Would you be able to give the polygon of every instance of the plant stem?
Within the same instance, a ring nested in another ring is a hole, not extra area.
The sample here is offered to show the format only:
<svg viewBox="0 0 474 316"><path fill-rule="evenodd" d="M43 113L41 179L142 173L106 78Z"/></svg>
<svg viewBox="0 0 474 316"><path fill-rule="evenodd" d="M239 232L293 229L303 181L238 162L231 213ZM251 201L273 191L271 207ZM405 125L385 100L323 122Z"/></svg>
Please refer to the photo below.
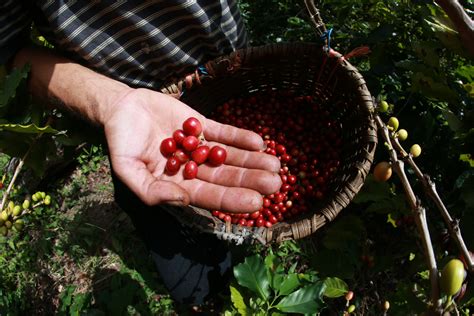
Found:
<svg viewBox="0 0 474 316"><path fill-rule="evenodd" d="M23 157L24 158L21 158L16 167L12 178L8 186L6 191L5 191L0 204L0 211L3 210L6 203L9 195L20 172L24 164L24 162L28 155L31 149L31 145L29 148Z"/></svg>
<svg viewBox="0 0 474 316"><path fill-rule="evenodd" d="M443 218L446 224L451 237L455 240L460 251L464 257L469 271L474 274L474 263L470 255L467 247L462 237L459 225L459 220L452 218L442 200L437 192L435 183L431 179L429 175L423 174L413 159L411 155L406 152L397 139L392 142L395 148L400 154L404 160L408 163L423 186L426 195L433 200L440 211Z"/></svg>
<svg viewBox="0 0 474 316"><path fill-rule="evenodd" d="M387 126L382 121L377 114L375 117L379 130L388 146L389 155L394 167L394 169L400 179L412 211L416 215L415 220L422 242L430 273L431 293L431 301L432 305L437 311L441 309L441 302L439 292L438 272L437 265L429 231L425 210L415 195L404 170L404 161L398 159L397 153L393 147L391 136Z"/></svg>

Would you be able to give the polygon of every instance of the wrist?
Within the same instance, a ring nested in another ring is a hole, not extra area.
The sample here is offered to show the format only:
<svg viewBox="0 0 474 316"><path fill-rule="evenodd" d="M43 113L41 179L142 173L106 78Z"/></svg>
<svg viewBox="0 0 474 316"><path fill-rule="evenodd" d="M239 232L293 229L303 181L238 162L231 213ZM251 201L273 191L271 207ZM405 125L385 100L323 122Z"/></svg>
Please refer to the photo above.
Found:
<svg viewBox="0 0 474 316"><path fill-rule="evenodd" d="M102 77L97 82L98 88L91 93L91 106L94 110L92 120L103 127L115 111L118 104L130 93L135 90L127 85L118 81L106 77Z"/></svg>

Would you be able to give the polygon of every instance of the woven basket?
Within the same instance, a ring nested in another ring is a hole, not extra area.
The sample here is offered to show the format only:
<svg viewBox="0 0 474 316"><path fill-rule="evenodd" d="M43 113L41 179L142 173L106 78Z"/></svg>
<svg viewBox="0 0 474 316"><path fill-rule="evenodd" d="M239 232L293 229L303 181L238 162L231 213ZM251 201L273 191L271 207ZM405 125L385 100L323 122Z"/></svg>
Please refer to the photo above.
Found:
<svg viewBox="0 0 474 316"><path fill-rule="evenodd" d="M220 105L232 98L246 96L270 89L281 91L291 91L296 95L312 95L320 105L330 112L332 118L342 125L342 153L341 164L336 174L329 183L330 193L323 202L309 206L311 211L289 221L278 223L269 228L251 228L225 222L211 215L210 211L194 207L173 208L168 210L183 223L196 227L200 230L216 234L219 238L239 243L258 241L264 244L306 237L337 217L340 211L347 206L363 184L372 164L377 141L377 133L373 115L374 108L372 98L360 73L346 60L339 53L327 53L321 45L309 43L294 43L290 44L277 44L240 50L209 62L194 73L177 82L166 85L161 91L181 98L179 99L206 116Z"/></svg>

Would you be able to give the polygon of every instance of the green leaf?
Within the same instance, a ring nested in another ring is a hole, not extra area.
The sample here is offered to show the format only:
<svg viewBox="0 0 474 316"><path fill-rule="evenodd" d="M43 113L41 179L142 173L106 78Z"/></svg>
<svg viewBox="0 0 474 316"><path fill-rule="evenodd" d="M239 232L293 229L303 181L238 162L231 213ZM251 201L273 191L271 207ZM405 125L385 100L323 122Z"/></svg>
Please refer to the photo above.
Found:
<svg viewBox="0 0 474 316"><path fill-rule="evenodd" d="M34 124L25 125L17 124L0 124L0 130L10 131L19 133L38 134L48 133L55 134L59 133L58 131L50 126L40 127Z"/></svg>
<svg viewBox="0 0 474 316"><path fill-rule="evenodd" d="M340 297L344 295L348 292L348 286L346 282L336 277L329 277L331 278L326 278L324 281L325 288L324 292L324 296L331 298L335 298Z"/></svg>
<svg viewBox="0 0 474 316"><path fill-rule="evenodd" d="M297 274L290 274L286 276L285 276L282 281L280 285L276 290L278 291L280 295L287 295L294 291L299 285L300 287L300 282Z"/></svg>
<svg viewBox="0 0 474 316"><path fill-rule="evenodd" d="M254 256L245 258L245 262L233 267L234 275L237 281L240 285L248 288L259 295L263 299L267 299L270 293L270 281L267 274L268 270L264 264L260 256L254 254Z"/></svg>
<svg viewBox="0 0 474 316"><path fill-rule="evenodd" d="M442 20L434 17L432 21L426 20L425 21L435 34L444 46L460 56L469 58L469 55L463 45L459 35L457 31L455 30L449 25L444 24Z"/></svg>
<svg viewBox="0 0 474 316"><path fill-rule="evenodd" d="M462 65L456 70L456 74L462 77L467 81L469 82L473 82L474 80L474 65Z"/></svg>
<svg viewBox="0 0 474 316"><path fill-rule="evenodd" d="M359 217L352 215L341 218L334 222L329 228L327 232L322 241L324 246L329 249L342 250L342 249L352 247L353 244L358 242L362 237L365 233L364 225L362 221Z"/></svg>
<svg viewBox="0 0 474 316"><path fill-rule="evenodd" d="M427 97L436 99L440 101L445 101L454 103L458 101L459 97L458 94L444 83L439 81L435 78L424 74L420 72L416 72L412 77L412 91L423 94Z"/></svg>
<svg viewBox="0 0 474 316"><path fill-rule="evenodd" d="M325 286L321 281L320 283L307 286L298 290L283 298L278 304L276 308L283 312L292 313L300 313L304 314L315 313L319 312L321 306L321 302L320 298Z"/></svg>
<svg viewBox="0 0 474 316"><path fill-rule="evenodd" d="M448 123L449 127L455 132L456 132L460 131L463 127L463 125L461 121L454 113L447 109L443 109L442 112L442 113L444 117Z"/></svg>
<svg viewBox="0 0 474 316"><path fill-rule="evenodd" d="M23 80L27 79L30 68L30 65L28 64L21 69L16 68L12 70L12 72L8 75L0 88L0 108L4 107L8 104L11 99L15 98L17 90Z"/></svg>
<svg viewBox="0 0 474 316"><path fill-rule="evenodd" d="M389 184L385 182L380 183L375 181L371 173L367 178L365 183L362 188L353 200L353 203L362 203L374 201L377 202L391 197L392 195Z"/></svg>
<svg viewBox="0 0 474 316"><path fill-rule="evenodd" d="M414 51L420 59L424 61L427 65L437 68L439 67L439 55L437 51L436 50L438 47L435 43L426 41L416 41L411 44L413 45L412 46Z"/></svg>
<svg viewBox="0 0 474 316"><path fill-rule="evenodd" d="M249 311L244 301L244 299L242 295L238 290L238 289L232 286L230 286L231 298L233 305L242 316L243 316L249 315Z"/></svg>

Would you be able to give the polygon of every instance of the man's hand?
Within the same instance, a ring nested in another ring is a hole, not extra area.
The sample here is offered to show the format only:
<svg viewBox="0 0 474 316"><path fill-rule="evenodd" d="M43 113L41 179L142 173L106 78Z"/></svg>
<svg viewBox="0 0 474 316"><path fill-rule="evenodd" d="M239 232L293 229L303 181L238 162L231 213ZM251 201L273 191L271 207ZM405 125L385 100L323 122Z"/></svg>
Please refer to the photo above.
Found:
<svg viewBox="0 0 474 316"><path fill-rule="evenodd" d="M107 115L102 117L113 168L118 177L142 200L149 205L168 203L184 205L189 203L199 207L237 212L249 212L258 210L262 205L262 194L270 194L276 192L282 184L279 176L280 162L276 157L260 152L264 147L263 139L253 132L222 124L206 118L183 103L169 96L146 89L136 89L131 91L110 107ZM164 171L167 159L160 153L160 145L162 140L171 136L175 130L181 128L183 122L190 117L197 117L202 124L205 138L210 146L218 144L226 149L228 154L225 164L219 167L211 167L205 164L199 166L198 178L190 180L184 180L181 169L176 175L168 176Z"/></svg>

